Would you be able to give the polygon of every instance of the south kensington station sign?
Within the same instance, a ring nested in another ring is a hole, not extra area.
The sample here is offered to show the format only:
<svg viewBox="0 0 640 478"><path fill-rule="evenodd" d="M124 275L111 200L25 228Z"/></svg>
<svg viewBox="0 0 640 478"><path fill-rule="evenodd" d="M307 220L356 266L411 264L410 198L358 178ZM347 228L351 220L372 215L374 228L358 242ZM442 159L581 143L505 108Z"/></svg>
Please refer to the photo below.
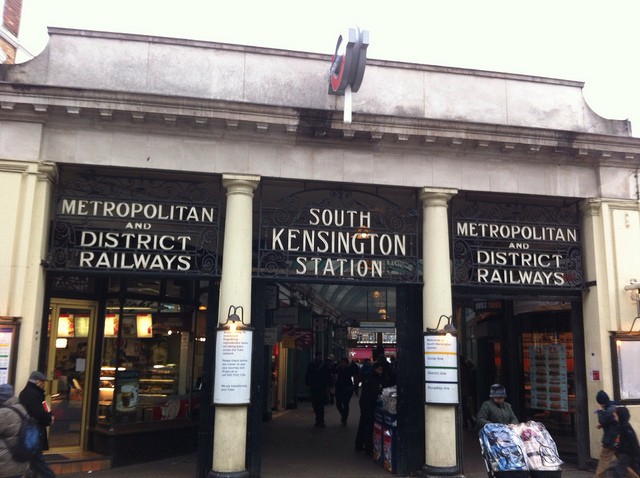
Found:
<svg viewBox="0 0 640 478"><path fill-rule="evenodd" d="M387 280L396 281L416 281L418 275L417 252L417 216L378 196L359 191L329 190L314 190L293 195L282 199L273 205L261 207L261 245L259 263L259 274L263 276L328 279L343 278L366 281Z"/></svg>

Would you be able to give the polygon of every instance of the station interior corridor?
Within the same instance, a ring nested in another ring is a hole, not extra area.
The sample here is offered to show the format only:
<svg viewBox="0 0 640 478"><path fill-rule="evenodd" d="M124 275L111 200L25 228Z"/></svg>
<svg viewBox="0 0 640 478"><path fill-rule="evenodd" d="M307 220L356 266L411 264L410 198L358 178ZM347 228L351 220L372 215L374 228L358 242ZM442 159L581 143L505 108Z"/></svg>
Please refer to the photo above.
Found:
<svg viewBox="0 0 640 478"><path fill-rule="evenodd" d="M356 452L354 446L359 417L358 396L354 396L351 402L349 419L346 428L341 425L339 415L334 405L328 404L325 409L326 428L315 428L313 411L309 402L297 402L297 408L274 413L272 420L263 422L262 463L262 478L298 477L315 478L337 477L346 478L370 478L395 476L362 452ZM464 430L463 435L463 467L465 476L471 478L486 478L487 474L480 453L480 446L475 432Z"/></svg>

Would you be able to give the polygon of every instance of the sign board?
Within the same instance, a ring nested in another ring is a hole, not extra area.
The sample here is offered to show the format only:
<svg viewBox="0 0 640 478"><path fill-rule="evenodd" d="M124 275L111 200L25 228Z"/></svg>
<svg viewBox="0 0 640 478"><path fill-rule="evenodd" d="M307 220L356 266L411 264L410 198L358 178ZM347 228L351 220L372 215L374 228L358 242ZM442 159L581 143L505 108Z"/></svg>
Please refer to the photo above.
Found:
<svg viewBox="0 0 640 478"><path fill-rule="evenodd" d="M425 388L425 403L450 404L459 404L457 340L455 336L446 335L424 334L424 341Z"/></svg>
<svg viewBox="0 0 640 478"><path fill-rule="evenodd" d="M416 210L415 197L406 197L403 205L396 204L381 196L364 191L319 189L300 191L284 197L277 197L274 191L266 191L262 188L260 235L264 240L259 241L258 275L262 277L325 280L348 279L354 281L373 281L419 283L418 234L418 216Z"/></svg>
<svg viewBox="0 0 640 478"><path fill-rule="evenodd" d="M454 285L466 285L507 288L525 287L581 290L584 282L582 262L581 229L577 205L544 206L527 204L513 204L509 202L492 202L472 201L461 198L453 198L451 202L452 220L453 262L454 266L453 277Z"/></svg>
<svg viewBox="0 0 640 478"><path fill-rule="evenodd" d="M214 392L214 404L225 405L250 404L251 366L253 335L253 329L238 329L234 331L223 329L217 330Z"/></svg>
<svg viewBox="0 0 640 478"><path fill-rule="evenodd" d="M624 404L640 404L640 374L638 374L638 363L640 363L640 334L635 333L613 333L611 337L612 353L612 357L614 361L614 395L616 400Z"/></svg>
<svg viewBox="0 0 640 478"><path fill-rule="evenodd" d="M57 193L51 243L47 263L48 269L65 271L139 273L157 274L161 273L218 275L218 248L220 224L219 199L221 195L218 182L179 180L163 176L159 173L146 173L140 178L116 172L96 174L93 170L76 171L65 169L61 174Z"/></svg>
<svg viewBox="0 0 640 478"><path fill-rule="evenodd" d="M10 374L13 349L14 335L14 330L13 326L0 326L0 383L10 383Z"/></svg>

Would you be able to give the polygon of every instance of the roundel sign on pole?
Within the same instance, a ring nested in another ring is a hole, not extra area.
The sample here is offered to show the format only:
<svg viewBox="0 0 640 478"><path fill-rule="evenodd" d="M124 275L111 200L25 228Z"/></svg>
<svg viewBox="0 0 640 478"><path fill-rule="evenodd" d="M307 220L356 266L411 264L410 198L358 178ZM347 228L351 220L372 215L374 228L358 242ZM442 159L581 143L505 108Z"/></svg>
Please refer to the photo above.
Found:
<svg viewBox="0 0 640 478"><path fill-rule="evenodd" d="M369 44L369 32L358 28L349 28L345 34L339 36L329 72L329 93L336 95L344 95L348 88L353 92L357 92L362 82L363 77L366 64L366 51Z"/></svg>

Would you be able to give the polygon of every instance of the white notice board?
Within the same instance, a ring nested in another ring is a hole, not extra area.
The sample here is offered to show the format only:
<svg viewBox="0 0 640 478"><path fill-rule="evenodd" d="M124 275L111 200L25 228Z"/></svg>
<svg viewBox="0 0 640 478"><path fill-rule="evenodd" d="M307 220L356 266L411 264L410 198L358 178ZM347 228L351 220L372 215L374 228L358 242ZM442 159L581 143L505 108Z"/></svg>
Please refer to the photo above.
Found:
<svg viewBox="0 0 640 478"><path fill-rule="evenodd" d="M425 403L454 404L459 404L458 377L458 365L457 340L455 336L447 335L442 335L424 334L424 341L425 390Z"/></svg>
<svg viewBox="0 0 640 478"><path fill-rule="evenodd" d="M617 339L616 343L618 374L620 389L620 400L640 400L640 375L638 372L638 365L640 362L640 340L621 340Z"/></svg>
<svg viewBox="0 0 640 478"><path fill-rule="evenodd" d="M220 328L217 333L214 390L214 404L236 405L250 403L252 342L253 331L240 329L233 331Z"/></svg>

